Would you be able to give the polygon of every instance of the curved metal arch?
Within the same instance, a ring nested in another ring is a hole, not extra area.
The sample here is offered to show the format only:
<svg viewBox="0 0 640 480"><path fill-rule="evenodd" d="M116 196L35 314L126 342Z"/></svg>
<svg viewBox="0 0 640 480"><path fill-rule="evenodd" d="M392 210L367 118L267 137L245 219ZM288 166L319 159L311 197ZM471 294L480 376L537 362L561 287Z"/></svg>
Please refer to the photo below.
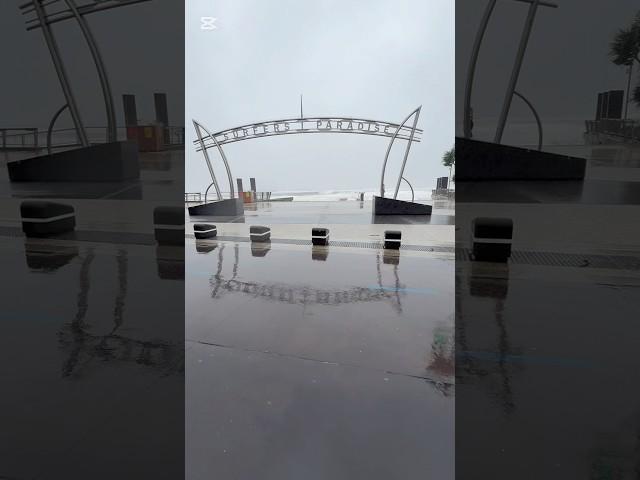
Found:
<svg viewBox="0 0 640 480"><path fill-rule="evenodd" d="M103 94L107 119L107 138L109 142L113 142L117 141L117 136L115 111L111 89L104 63L96 42L86 20L78 10L74 0L64 0L78 23L92 56L97 71Z"/></svg>
<svg viewBox="0 0 640 480"><path fill-rule="evenodd" d="M538 150L541 151L543 142L543 129L542 125L541 120L536 110L531 102L523 95L516 91L513 91L515 95L522 99L532 112L535 118L537 124L538 130Z"/></svg>
<svg viewBox="0 0 640 480"><path fill-rule="evenodd" d="M214 185L213 181L207 188L205 192L204 202L206 205L207 201L207 198L209 189Z"/></svg>
<svg viewBox="0 0 640 480"><path fill-rule="evenodd" d="M150 1L151 0L124 0L112 1L96 0L77 5L76 0L32 0L19 6L19 8L25 16L25 22L28 31L34 29L41 28L48 47L71 114L78 137L82 146L88 146L89 142L64 66L58 47L51 28L52 24L69 19L75 19L78 23L84 38L87 43L97 71L102 90L107 120L107 141L112 142L117 141L117 126L112 93L104 63L93 34L84 16L88 14L128 5ZM49 12L44 7L62 2L67 8ZM36 15L32 18L27 18L33 14Z"/></svg>
<svg viewBox="0 0 640 480"><path fill-rule="evenodd" d="M421 108L421 106L419 106L406 117L397 128L388 146L382 168L380 188L380 196L384 198L384 180L386 167L389 155L394 142L400 131L400 129L411 117L415 115L413 124L413 128L411 132L409 141L406 148L402 166L398 179L394 195L394 199L397 198L397 195L402 178L408 155Z"/></svg>
<svg viewBox="0 0 640 480"><path fill-rule="evenodd" d="M52 136L53 128L58 118L63 112L64 110L69 108L69 104L65 103L58 111L56 111L51 120L48 127L47 132L46 142L47 152L50 155L52 152Z"/></svg>
<svg viewBox="0 0 640 480"><path fill-rule="evenodd" d="M520 44L503 104L494 141L496 143L500 143L513 95L516 94L515 89L522 62L537 9L540 6L558 8L557 4L541 0L514 0L523 3L530 4L529 10L521 36ZM491 15L498 0L489 0L480 23L474 42L467 72L463 117L463 133L466 138L472 138L472 122L471 101L475 72L480 49Z"/></svg>
<svg viewBox="0 0 640 480"><path fill-rule="evenodd" d="M410 140L411 127L401 126L395 123L351 117L324 116L324 117L289 118L252 123L216 132L211 135L220 145L224 145L241 141L274 136L301 134L333 133L338 134L359 134L377 136L392 137L394 130L400 127L400 132L397 137L404 140ZM424 132L416 127L412 141L421 142L419 135ZM217 146L205 136L204 140L205 148L210 148ZM345 123L367 126L365 128L341 127ZM336 126L317 126L321 122L332 123ZM200 140L194 140L192 144L198 144ZM197 147L196 151L200 151L202 147ZM260 127L264 131L257 132ZM289 127L300 124L295 128ZM305 123L312 124L305 127ZM267 131L268 127L274 130Z"/></svg>
<svg viewBox="0 0 640 480"><path fill-rule="evenodd" d="M242 125L215 132L215 136L218 136L240 130L254 127L279 123L292 122L314 122L318 120L345 121L368 123L373 123L385 125L389 125L390 127L397 128L399 124L378 120L350 117L323 116L321 117L287 118L256 122ZM423 133L422 129L417 128L415 133ZM411 129L408 127L403 127L407 130ZM192 142L197 144L197 141Z"/></svg>
<svg viewBox="0 0 640 480"><path fill-rule="evenodd" d="M412 200L410 201L414 202L415 197L414 190L410 182L404 177L402 177L402 181L403 180L407 183L410 188L412 196Z"/></svg>
<svg viewBox="0 0 640 480"><path fill-rule="evenodd" d="M230 187L230 194L231 198L235 198L235 190L233 184L233 179L227 159L223 150L215 138L208 130L208 129L195 120L192 120L204 155L218 195L218 199L221 201L222 197L208 154L200 129L204 130L213 141L219 152L223 161L227 174Z"/></svg>
<svg viewBox="0 0 640 480"><path fill-rule="evenodd" d="M489 0L485 10L475 38L468 69L465 90L463 126L464 135L467 139L472 137L471 99L476 67L481 45L491 16L497 1L498 0Z"/></svg>
<svg viewBox="0 0 640 480"><path fill-rule="evenodd" d="M46 43L64 95L81 145L84 147L89 146L89 143L81 116L77 106L75 98L69 82L67 72L58 47L57 42L50 26L47 20L47 15L42 4L38 0L33 0L33 10L36 15L36 19L40 24L44 38Z"/></svg>
<svg viewBox="0 0 640 480"><path fill-rule="evenodd" d="M323 129L319 130L304 129L304 130L297 129L283 132L271 132L254 134L243 137L234 138L224 141L217 141L221 145L225 145L241 141L243 141L264 138L275 136L280 136L304 134L324 134L328 133L333 134L343 134L377 136L387 137L388 138L393 136L393 133L378 133L363 131L355 131L338 130L334 129L328 130ZM402 132L396 138L403 140L409 140L409 135ZM207 144L208 136L204 137L205 145L207 149L217 146L211 142ZM420 143L421 139L415 136L412 141L416 143ZM192 141L195 145L200 144L198 140ZM201 147L197 147L195 151L201 151Z"/></svg>

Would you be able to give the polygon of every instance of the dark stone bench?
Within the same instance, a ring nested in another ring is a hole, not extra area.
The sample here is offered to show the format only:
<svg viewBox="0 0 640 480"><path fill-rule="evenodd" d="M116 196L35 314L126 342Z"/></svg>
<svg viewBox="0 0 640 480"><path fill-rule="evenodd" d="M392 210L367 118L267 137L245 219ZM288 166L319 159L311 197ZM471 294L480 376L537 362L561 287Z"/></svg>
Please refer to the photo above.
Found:
<svg viewBox="0 0 640 480"><path fill-rule="evenodd" d="M384 249L400 249L401 243L401 231L391 230L386 230L384 233Z"/></svg>
<svg viewBox="0 0 640 480"><path fill-rule="evenodd" d="M325 246L329 244L329 228L313 227L312 230L312 245L318 245Z"/></svg>
<svg viewBox="0 0 640 480"><path fill-rule="evenodd" d="M213 238L217 236L217 227L212 224L194 224L194 234L196 239L204 239Z"/></svg>
<svg viewBox="0 0 640 480"><path fill-rule="evenodd" d="M511 254L511 248L513 233L513 223L512 219L506 218L500 218L478 217L472 221L472 239L473 259L477 261L506 262Z"/></svg>
<svg viewBox="0 0 640 480"><path fill-rule="evenodd" d="M153 214L154 222L154 233L157 243L163 245L184 245L184 222L185 216L183 207L165 206L167 207L156 207Z"/></svg>
<svg viewBox="0 0 640 480"><path fill-rule="evenodd" d="M60 203L45 201L34 201L25 201L21 203L20 209L22 220L22 229L27 237L44 237L72 231L75 229L75 212L72 206Z"/></svg>

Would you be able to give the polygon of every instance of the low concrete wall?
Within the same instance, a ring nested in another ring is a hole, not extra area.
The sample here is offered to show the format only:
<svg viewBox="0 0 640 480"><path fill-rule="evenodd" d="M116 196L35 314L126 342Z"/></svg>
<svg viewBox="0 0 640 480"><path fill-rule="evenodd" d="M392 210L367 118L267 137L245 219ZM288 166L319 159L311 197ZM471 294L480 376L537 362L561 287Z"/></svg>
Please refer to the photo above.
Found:
<svg viewBox="0 0 640 480"><path fill-rule="evenodd" d="M122 141L95 145L11 162L7 164L10 181L15 182L89 182L134 180L140 177L137 143L129 141Z"/></svg>
<svg viewBox="0 0 640 480"><path fill-rule="evenodd" d="M509 146L456 137L456 182L484 180L582 180L585 174L586 162L584 158L573 157Z"/></svg>
<svg viewBox="0 0 640 480"><path fill-rule="evenodd" d="M374 215L431 215L432 207L428 205L405 201L397 200L397 199L374 196L374 202L373 211Z"/></svg>
<svg viewBox="0 0 640 480"><path fill-rule="evenodd" d="M243 215L244 211L243 201L239 198L234 198L211 202L195 206L188 207L189 215L194 216L234 216Z"/></svg>

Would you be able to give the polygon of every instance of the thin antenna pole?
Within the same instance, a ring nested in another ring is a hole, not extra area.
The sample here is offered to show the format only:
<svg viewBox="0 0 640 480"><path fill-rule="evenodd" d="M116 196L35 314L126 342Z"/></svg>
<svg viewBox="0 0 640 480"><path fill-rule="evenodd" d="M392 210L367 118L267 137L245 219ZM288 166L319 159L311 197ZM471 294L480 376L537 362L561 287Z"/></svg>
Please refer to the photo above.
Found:
<svg viewBox="0 0 640 480"><path fill-rule="evenodd" d="M303 96L301 93L300 98L300 118L304 118L303 115L303 106L302 99L303 101Z"/></svg>

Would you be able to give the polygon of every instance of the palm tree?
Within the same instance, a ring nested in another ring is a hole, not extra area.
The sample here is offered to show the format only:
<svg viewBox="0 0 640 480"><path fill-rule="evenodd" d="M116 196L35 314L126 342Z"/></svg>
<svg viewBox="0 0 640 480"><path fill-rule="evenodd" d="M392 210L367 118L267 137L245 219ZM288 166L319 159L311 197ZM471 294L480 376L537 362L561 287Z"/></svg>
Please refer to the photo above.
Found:
<svg viewBox="0 0 640 480"><path fill-rule="evenodd" d="M442 163L444 166L449 168L449 183L451 180L451 175L453 166L454 168L455 162L455 147L452 147L452 148L444 153L442 157Z"/></svg>
<svg viewBox="0 0 640 480"><path fill-rule="evenodd" d="M627 67L629 72L627 92L627 101L625 105L625 118L630 96L630 85L633 66L636 62L640 64L640 10L634 18L628 27L619 29L610 45L610 49L609 56L614 64ZM631 98L636 105L640 106L640 82L634 89L633 93Z"/></svg>

